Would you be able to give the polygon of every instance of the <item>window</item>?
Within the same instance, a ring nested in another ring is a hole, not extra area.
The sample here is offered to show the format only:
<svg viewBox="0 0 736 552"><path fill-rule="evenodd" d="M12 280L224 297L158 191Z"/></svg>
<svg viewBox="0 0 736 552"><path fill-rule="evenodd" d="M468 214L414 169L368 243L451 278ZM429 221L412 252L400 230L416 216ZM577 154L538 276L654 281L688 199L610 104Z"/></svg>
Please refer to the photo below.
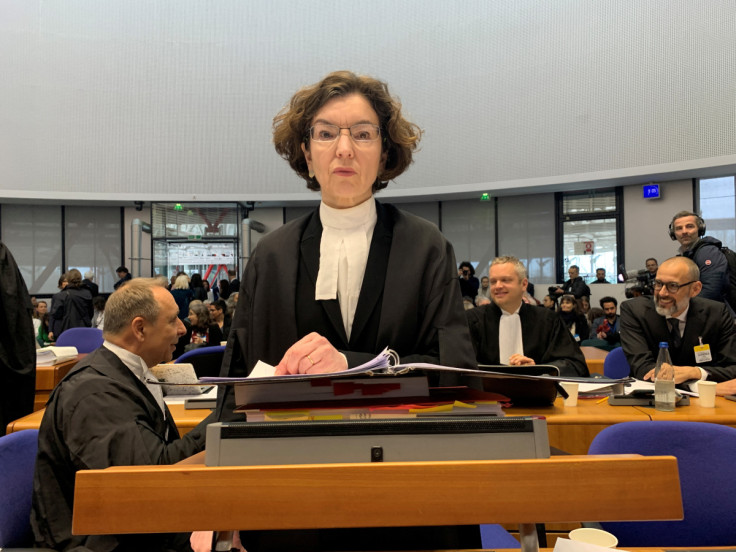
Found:
<svg viewBox="0 0 736 552"><path fill-rule="evenodd" d="M557 193L558 214L557 267L557 278L560 283L567 279L567 271L571 265L577 265L584 280L589 283L596 279L595 270L602 267L606 272L606 280L615 284L620 265L624 264L620 207L622 203L621 188L614 190L598 190L587 192Z"/></svg>
<svg viewBox="0 0 736 552"><path fill-rule="evenodd" d="M152 208L153 272L169 278L181 271L191 274L198 273L212 284L221 279L228 279L227 269L238 269L238 252L240 221L242 217L237 203L184 203L180 204L166 203L153 203Z"/></svg>
<svg viewBox="0 0 736 552"><path fill-rule="evenodd" d="M736 248L736 230L733 225L736 218L736 188L734 176L706 179L700 179L698 183L699 210L706 223L707 235L714 237L730 248Z"/></svg>
<svg viewBox="0 0 736 552"><path fill-rule="evenodd" d="M119 207L85 207L2 205L1 237L13 255L31 295L50 295L57 292L58 279L67 269L76 268L81 272L93 271L101 292L112 292L113 283L117 280L114 271L121 263L121 211Z"/></svg>

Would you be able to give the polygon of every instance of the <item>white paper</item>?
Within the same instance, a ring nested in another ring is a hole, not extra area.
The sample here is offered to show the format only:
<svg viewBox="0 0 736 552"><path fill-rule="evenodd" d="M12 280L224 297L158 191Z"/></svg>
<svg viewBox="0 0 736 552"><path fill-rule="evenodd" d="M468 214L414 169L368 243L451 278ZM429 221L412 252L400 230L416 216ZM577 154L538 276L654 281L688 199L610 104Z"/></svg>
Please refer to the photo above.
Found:
<svg viewBox="0 0 736 552"><path fill-rule="evenodd" d="M247 377L250 378L271 377L275 377L275 367L264 362L259 360L251 372Z"/></svg>
<svg viewBox="0 0 736 552"><path fill-rule="evenodd" d="M217 399L217 386L202 387L202 389L208 389L207 391L201 394L194 395L190 394L178 394L179 392L176 388L173 393L164 397L165 404L184 404L186 400L194 398L199 399ZM182 387L177 389L183 389Z"/></svg>
<svg viewBox="0 0 736 552"><path fill-rule="evenodd" d="M638 380L633 380L630 384L625 387L625 394L629 394L636 390L654 390L654 382L650 381ZM678 388L676 391L682 395L686 395L695 397L699 397L697 392L684 390Z"/></svg>

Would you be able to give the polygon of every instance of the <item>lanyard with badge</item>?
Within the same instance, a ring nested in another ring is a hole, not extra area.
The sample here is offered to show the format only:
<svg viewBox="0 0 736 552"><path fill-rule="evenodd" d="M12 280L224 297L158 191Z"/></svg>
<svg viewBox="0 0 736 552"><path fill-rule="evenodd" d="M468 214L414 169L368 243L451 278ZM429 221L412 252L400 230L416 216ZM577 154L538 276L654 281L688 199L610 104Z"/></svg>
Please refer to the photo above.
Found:
<svg viewBox="0 0 736 552"><path fill-rule="evenodd" d="M702 342L702 337L699 336L699 345L694 346L695 361L698 364L712 361L712 357L709 345Z"/></svg>

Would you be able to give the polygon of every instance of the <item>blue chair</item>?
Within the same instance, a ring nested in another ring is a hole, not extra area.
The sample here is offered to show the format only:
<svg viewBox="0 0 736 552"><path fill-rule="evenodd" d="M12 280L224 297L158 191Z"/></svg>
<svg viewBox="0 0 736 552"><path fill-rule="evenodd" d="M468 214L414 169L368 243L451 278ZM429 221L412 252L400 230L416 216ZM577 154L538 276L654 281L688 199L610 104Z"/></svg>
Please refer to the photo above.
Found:
<svg viewBox="0 0 736 552"><path fill-rule="evenodd" d="M496 524L480 524L481 538L481 549L521 549L520 543L500 525Z"/></svg>
<svg viewBox="0 0 736 552"><path fill-rule="evenodd" d="M102 329L97 328L78 327L76 328L70 328L64 331L57 339L55 345L58 346L71 346L76 347L78 353L89 353L102 346L104 341Z"/></svg>
<svg viewBox="0 0 736 552"><path fill-rule="evenodd" d="M32 547L33 539L30 524L30 515L34 469L38 442L38 430L25 430L0 437L0 515L0 547L4 550L8 547Z"/></svg>
<svg viewBox="0 0 736 552"><path fill-rule="evenodd" d="M727 426L696 422L645 421L616 424L605 429L594 438L588 454L639 454L648 456L671 455L677 457L684 512L683 521L619 522L601 523L602 527L617 536L620 547L674 547L733 546L736 542L736 449L736 429ZM621 485L626 486L626 474L621 474Z"/></svg>
<svg viewBox="0 0 736 552"><path fill-rule="evenodd" d="M621 378L629 377L631 371L630 366L621 347L618 347L611 350L605 358L604 363L604 376L608 378L618 379Z"/></svg>
<svg viewBox="0 0 736 552"><path fill-rule="evenodd" d="M173 363L192 363L197 377L214 377L219 376L224 353L226 346L214 346L202 347L186 352L176 359Z"/></svg>

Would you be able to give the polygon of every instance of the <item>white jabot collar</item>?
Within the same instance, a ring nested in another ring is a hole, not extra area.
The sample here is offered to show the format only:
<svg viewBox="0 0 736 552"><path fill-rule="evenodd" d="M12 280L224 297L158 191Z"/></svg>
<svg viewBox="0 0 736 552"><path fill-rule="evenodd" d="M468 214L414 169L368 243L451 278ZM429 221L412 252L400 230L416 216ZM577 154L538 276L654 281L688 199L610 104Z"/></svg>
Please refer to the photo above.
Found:
<svg viewBox="0 0 736 552"><path fill-rule="evenodd" d="M371 241L377 218L375 201L372 197L359 205L345 209L334 209L321 202L319 214L323 229L320 245L319 271L315 288L315 300L324 300L339 299L344 324L349 338L353 318L365 271Z"/></svg>

